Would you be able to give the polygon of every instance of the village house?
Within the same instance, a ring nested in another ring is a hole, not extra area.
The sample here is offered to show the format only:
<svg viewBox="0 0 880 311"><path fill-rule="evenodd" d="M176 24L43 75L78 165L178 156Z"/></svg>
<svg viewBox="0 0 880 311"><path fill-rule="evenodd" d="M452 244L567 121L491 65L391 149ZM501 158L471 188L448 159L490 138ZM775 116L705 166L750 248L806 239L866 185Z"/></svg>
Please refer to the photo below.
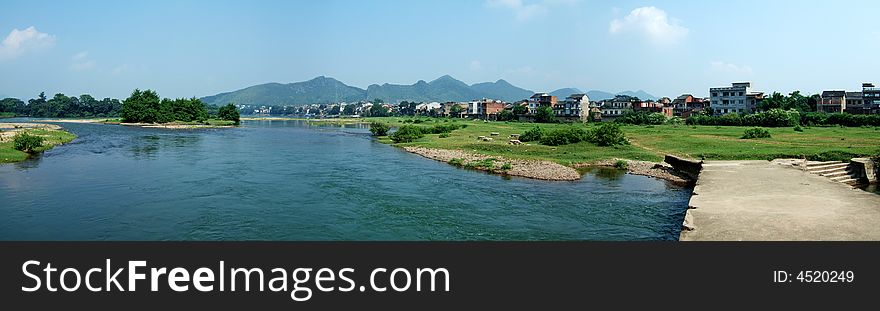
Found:
<svg viewBox="0 0 880 311"><path fill-rule="evenodd" d="M455 117L462 118L467 115L468 105L467 103L450 102L446 102L441 105L439 112L440 115L446 117ZM457 106L459 111L457 114L453 114L452 111L454 106Z"/></svg>
<svg viewBox="0 0 880 311"><path fill-rule="evenodd" d="M587 122L589 118L590 104L589 97L585 94L572 94L565 99L564 101L553 106L555 117L568 120L577 120L583 122Z"/></svg>
<svg viewBox="0 0 880 311"><path fill-rule="evenodd" d="M840 113L845 111L847 107L846 94L848 92L841 90L830 90L822 92L820 99L817 105L817 110L822 112L831 113Z"/></svg>
<svg viewBox="0 0 880 311"><path fill-rule="evenodd" d="M545 107L555 107L557 103L557 97L550 95L546 93L536 93L532 95L528 101L528 113L533 115L536 114L538 108Z"/></svg>
<svg viewBox="0 0 880 311"><path fill-rule="evenodd" d="M504 110L505 104L502 100L487 99L485 98L478 101L469 102L467 109L467 114L469 118L477 118L487 120L497 120L500 112Z"/></svg>
<svg viewBox="0 0 880 311"><path fill-rule="evenodd" d="M634 105L638 105L642 102L636 97L625 95L618 95L614 98L609 100L603 100L602 102L601 111L602 119L613 119L618 117L624 114L629 111L632 111Z"/></svg>
<svg viewBox="0 0 880 311"><path fill-rule="evenodd" d="M763 92L756 92L752 91L750 82L733 83L730 87L714 87L709 89L710 97L710 106L716 115L721 115L731 113L750 113L754 112L757 105L763 98Z"/></svg>

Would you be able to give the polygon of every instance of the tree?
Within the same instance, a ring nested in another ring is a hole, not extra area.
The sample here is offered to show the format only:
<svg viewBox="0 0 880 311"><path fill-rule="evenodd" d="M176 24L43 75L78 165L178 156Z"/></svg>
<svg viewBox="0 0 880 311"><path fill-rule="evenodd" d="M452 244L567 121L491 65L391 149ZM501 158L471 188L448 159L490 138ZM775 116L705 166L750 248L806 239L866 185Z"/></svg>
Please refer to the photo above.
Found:
<svg viewBox="0 0 880 311"><path fill-rule="evenodd" d="M511 110L503 109L498 115L498 120L501 121L507 121L514 120L516 116L514 114Z"/></svg>
<svg viewBox="0 0 880 311"><path fill-rule="evenodd" d="M370 131L373 136L386 136L388 131L390 130L390 126L384 123L374 121L370 123Z"/></svg>
<svg viewBox="0 0 880 311"><path fill-rule="evenodd" d="M356 109L355 105L351 104L349 104L345 106L342 113L344 115L354 115L356 112L355 108Z"/></svg>
<svg viewBox="0 0 880 311"><path fill-rule="evenodd" d="M219 108L218 114L218 118L222 120L234 121L235 126L240 124L240 114L238 109L232 102L226 105Z"/></svg>
<svg viewBox="0 0 880 311"><path fill-rule="evenodd" d="M535 117L535 122L542 123L551 123L556 122L556 118L553 109L548 106L544 106L546 107L541 107L537 109Z"/></svg>
<svg viewBox="0 0 880 311"><path fill-rule="evenodd" d="M455 104L450 107L450 114L455 116L459 116L461 113L465 111L465 108L459 105Z"/></svg>
<svg viewBox="0 0 880 311"><path fill-rule="evenodd" d="M519 116L526 115L528 112L528 107L521 105L515 105L512 109L512 113L516 116L518 117Z"/></svg>
<svg viewBox="0 0 880 311"><path fill-rule="evenodd" d="M161 109L161 105L159 97L156 92L151 90L141 91L139 89L135 89L129 97L123 101L122 108L122 116L123 122L131 122L154 123L158 122L160 118L159 114Z"/></svg>
<svg viewBox="0 0 880 311"><path fill-rule="evenodd" d="M380 103L378 104L375 103L371 106L370 111L370 116L375 117L384 117L389 115L389 109L384 106L384 105Z"/></svg>

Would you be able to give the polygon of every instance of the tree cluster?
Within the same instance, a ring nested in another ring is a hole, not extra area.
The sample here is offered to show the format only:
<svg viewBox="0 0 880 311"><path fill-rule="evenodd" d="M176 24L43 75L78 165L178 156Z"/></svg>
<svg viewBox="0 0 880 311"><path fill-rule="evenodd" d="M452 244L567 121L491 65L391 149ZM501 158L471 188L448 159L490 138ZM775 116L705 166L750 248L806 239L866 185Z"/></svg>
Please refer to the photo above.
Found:
<svg viewBox="0 0 880 311"><path fill-rule="evenodd" d="M99 117L116 117L120 115L122 108L122 104L118 99L105 98L102 100L98 100L88 94L84 94L78 97L71 96L67 96L61 93L56 94L53 98L48 99L43 92L38 97L30 100L26 103L18 99L12 98L7 98L0 101L0 112L12 113L18 116L25 116L43 118Z"/></svg>
<svg viewBox="0 0 880 311"><path fill-rule="evenodd" d="M190 122L194 121L205 122L208 118L207 106L200 100L196 98L187 99L181 98L172 100L167 98L161 99L155 91L150 90L142 91L136 88L129 97L123 101L122 110L122 116L123 122L144 123L166 123L174 121Z"/></svg>

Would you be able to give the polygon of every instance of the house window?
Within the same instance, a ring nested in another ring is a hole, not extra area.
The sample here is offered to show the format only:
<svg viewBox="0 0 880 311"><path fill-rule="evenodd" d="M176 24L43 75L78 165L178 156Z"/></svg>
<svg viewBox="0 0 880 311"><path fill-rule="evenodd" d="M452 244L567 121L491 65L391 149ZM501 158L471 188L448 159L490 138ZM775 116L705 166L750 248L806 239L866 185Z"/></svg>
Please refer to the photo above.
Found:
<svg viewBox="0 0 880 311"><path fill-rule="evenodd" d="M743 92L739 92L739 96L743 96L744 95Z"/></svg>
<svg viewBox="0 0 880 311"><path fill-rule="evenodd" d="M712 93L713 98L714 97L717 97L718 96L717 93L716 91L716 93Z"/></svg>
<svg viewBox="0 0 880 311"><path fill-rule="evenodd" d="M722 96L729 96L729 93L728 92L724 92L723 91Z"/></svg>

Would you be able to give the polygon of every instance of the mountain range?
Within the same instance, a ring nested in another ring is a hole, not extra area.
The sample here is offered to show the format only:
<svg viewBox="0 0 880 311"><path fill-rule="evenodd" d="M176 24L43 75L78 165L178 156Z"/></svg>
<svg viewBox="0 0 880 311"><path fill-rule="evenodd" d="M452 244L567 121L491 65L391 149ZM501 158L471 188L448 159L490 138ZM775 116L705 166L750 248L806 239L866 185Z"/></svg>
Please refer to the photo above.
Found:
<svg viewBox="0 0 880 311"><path fill-rule="evenodd" d="M387 102L411 101L422 102L468 101L483 98L499 99L510 102L529 98L535 92L512 85L503 79L492 82L477 83L469 85L448 75L446 75L429 82L421 80L411 85L387 84L373 84L364 89L347 85L333 78L322 76L306 81L286 84L270 83L256 85L235 91L222 93L201 98L207 104L219 105L229 103L253 105L295 105L319 103L354 102L365 100L381 99ZM592 101L613 98L615 93L594 90L586 92ZM584 92L575 88L563 88L549 93L563 99L569 95ZM615 94L636 96L642 99L657 99L653 95L640 90L635 92L627 91Z"/></svg>

